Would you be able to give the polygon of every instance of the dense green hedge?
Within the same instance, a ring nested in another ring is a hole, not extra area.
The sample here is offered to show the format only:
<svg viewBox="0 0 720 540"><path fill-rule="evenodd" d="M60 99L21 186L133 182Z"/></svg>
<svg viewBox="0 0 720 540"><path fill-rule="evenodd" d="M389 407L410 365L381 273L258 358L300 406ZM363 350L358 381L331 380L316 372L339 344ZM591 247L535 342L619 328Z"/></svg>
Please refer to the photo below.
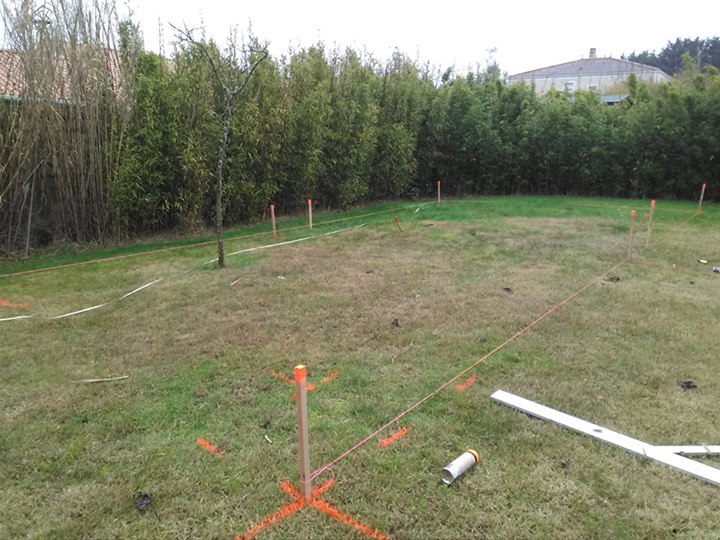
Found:
<svg viewBox="0 0 720 540"><path fill-rule="evenodd" d="M316 46L263 62L242 95L238 96L231 125L224 192L226 223L260 219L271 201L284 213L301 209L309 196L321 207L338 208L381 199L432 195L435 183L441 177L446 194L562 194L670 198L696 198L700 182L716 180L720 164L720 75L714 67L701 72L688 63L685 70L671 82L647 87L630 80L630 99L613 107L604 104L593 93L579 92L571 96L557 92L538 98L529 86L506 84L491 70L456 77L447 71L443 77L397 53L385 64L351 50L341 53ZM215 160L217 156L223 95L204 55L196 46L180 47L169 60L141 51L135 63L130 115L117 165L107 183L110 224L96 236L132 234L167 228L191 228L212 222Z"/></svg>

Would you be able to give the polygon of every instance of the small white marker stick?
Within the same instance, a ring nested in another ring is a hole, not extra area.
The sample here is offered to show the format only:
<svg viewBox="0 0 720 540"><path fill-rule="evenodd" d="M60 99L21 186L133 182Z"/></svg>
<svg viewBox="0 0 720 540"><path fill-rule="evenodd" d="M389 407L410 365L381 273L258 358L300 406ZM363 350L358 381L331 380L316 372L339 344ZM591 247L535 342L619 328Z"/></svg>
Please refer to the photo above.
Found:
<svg viewBox="0 0 720 540"><path fill-rule="evenodd" d="M656 200L651 200L651 205L648 224L648 228L646 240L646 248L649 247L652 232L654 211L656 204Z"/></svg>
<svg viewBox="0 0 720 540"><path fill-rule="evenodd" d="M437 194L438 204L442 203L441 202L441 180L438 180L437 183Z"/></svg>
<svg viewBox="0 0 720 540"><path fill-rule="evenodd" d="M275 213L275 206L274 204L270 204L270 209L272 228L272 233L273 237L277 236L276 228Z"/></svg>
<svg viewBox="0 0 720 540"><path fill-rule="evenodd" d="M703 183L701 188L701 192L699 202L698 210L701 210L702 208L703 201L705 192L707 185L706 183Z"/></svg>
<svg viewBox="0 0 720 540"><path fill-rule="evenodd" d="M627 259L631 259L632 256L633 242L635 223L636 211L632 209L631 214L631 221L630 236L628 250Z"/></svg>
<svg viewBox="0 0 720 540"><path fill-rule="evenodd" d="M309 228L311 229L313 228L313 224L312 207L312 199L308 199L308 210Z"/></svg>

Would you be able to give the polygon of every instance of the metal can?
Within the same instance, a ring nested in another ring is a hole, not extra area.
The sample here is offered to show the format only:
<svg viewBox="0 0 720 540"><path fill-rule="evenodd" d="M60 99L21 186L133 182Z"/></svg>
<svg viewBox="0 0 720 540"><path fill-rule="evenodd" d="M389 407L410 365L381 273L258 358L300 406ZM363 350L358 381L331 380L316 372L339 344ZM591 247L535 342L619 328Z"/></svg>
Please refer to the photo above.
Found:
<svg viewBox="0 0 720 540"><path fill-rule="evenodd" d="M441 478L442 482L448 485L452 484L455 480L476 464L480 458L479 453L475 450L469 449L462 454L442 469Z"/></svg>

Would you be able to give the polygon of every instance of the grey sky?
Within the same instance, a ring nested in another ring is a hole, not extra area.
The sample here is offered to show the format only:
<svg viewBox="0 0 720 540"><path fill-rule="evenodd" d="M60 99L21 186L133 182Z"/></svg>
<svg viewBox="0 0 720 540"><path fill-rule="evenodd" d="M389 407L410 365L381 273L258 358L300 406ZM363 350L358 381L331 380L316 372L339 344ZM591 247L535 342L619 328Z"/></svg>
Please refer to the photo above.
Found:
<svg viewBox="0 0 720 540"><path fill-rule="evenodd" d="M173 40L173 33L166 23L196 25L205 24L208 35L224 42L231 24L243 31L251 20L255 35L271 42L271 52L277 56L287 52L290 45L307 46L321 40L328 46L365 48L378 59L385 60L395 48L421 61L444 67L455 64L461 73L466 67L485 63L488 49L496 49L495 57L503 70L511 74L576 59L587 55L590 47L596 47L599 56L614 56L646 49L659 51L668 41L680 37L711 37L719 33L717 22L720 18L720 2L691 0L668 3L660 1L592 2L582 0L466 2L447 0L432 2L415 1L369 0L354 2L314 0L298 1L270 0L256 2L208 0L201 2L194 0L129 0L144 33L146 47L157 51L159 42L158 19L164 24L164 37L167 44Z"/></svg>

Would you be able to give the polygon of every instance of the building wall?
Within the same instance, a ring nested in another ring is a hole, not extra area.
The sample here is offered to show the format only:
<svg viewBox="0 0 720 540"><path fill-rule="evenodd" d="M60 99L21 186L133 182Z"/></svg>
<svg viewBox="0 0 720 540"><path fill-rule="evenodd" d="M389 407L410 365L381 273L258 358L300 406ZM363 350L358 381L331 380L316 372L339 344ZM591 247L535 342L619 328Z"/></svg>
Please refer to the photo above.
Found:
<svg viewBox="0 0 720 540"><path fill-rule="evenodd" d="M571 92L581 90L591 90L602 94L606 90L615 86L626 83L629 76L629 72L619 72L599 75L578 75L559 77L547 77L543 78L533 77L510 79L510 84L524 81L529 84L534 82L536 93L540 95L547 93L553 88L562 91L567 90ZM641 70L634 72L639 81L658 83L669 80L666 75L656 70Z"/></svg>

